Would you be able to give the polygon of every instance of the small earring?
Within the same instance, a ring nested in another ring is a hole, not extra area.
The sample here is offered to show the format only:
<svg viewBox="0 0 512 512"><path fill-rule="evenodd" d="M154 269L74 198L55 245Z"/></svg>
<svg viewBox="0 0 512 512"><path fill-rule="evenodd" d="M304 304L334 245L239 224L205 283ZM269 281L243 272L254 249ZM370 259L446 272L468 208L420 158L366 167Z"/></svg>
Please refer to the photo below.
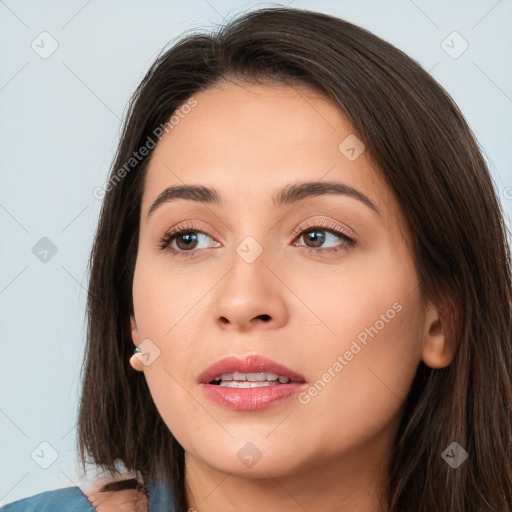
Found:
<svg viewBox="0 0 512 512"><path fill-rule="evenodd" d="M130 359L130 364L134 370L138 371L142 371L144 366L142 362L137 356L138 354L142 352L142 351L139 347L135 347L134 352Z"/></svg>

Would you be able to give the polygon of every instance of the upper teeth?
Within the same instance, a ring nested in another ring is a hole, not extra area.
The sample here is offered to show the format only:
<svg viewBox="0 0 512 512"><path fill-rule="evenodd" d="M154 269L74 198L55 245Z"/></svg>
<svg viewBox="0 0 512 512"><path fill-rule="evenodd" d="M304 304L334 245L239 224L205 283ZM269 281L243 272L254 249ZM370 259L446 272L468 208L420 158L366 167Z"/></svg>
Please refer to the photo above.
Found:
<svg viewBox="0 0 512 512"><path fill-rule="evenodd" d="M231 374L224 374L216 376L214 380L217 381L234 381L262 382L267 382L271 383L279 380L280 383L287 383L291 380L288 377L279 375L274 373L240 373L236 372Z"/></svg>

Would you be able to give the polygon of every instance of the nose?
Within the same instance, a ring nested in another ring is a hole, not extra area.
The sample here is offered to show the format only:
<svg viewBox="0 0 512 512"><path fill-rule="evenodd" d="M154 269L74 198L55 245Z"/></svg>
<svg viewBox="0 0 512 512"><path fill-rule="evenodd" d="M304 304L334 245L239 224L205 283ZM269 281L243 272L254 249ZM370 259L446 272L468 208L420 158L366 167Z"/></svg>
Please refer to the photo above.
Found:
<svg viewBox="0 0 512 512"><path fill-rule="evenodd" d="M279 272L268 267L265 251L254 261L249 263L237 254L234 255L231 269L217 287L213 299L215 320L219 328L226 331L233 330L246 333L256 329L263 329L267 330L279 328L286 324L290 315L287 305L287 294L288 290L279 278Z"/></svg>

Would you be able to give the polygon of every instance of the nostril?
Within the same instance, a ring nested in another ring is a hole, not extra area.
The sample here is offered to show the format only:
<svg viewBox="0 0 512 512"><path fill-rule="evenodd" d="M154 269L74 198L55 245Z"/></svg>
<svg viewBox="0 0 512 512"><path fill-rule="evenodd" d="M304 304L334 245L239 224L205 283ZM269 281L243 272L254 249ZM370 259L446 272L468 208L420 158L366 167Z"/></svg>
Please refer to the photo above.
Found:
<svg viewBox="0 0 512 512"><path fill-rule="evenodd" d="M270 319L271 317L267 314L262 314L264 315L259 315L259 319L260 318L265 321L271 320Z"/></svg>

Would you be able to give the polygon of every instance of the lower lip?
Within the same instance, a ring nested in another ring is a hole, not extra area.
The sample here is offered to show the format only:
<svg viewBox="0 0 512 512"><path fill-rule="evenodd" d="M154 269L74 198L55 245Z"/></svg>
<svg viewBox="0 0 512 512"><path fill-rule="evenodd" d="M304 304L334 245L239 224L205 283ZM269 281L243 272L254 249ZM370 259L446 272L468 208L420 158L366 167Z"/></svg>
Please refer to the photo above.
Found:
<svg viewBox="0 0 512 512"><path fill-rule="evenodd" d="M230 388L219 385L205 384L200 384L204 392L213 402L228 408L240 411L261 410L269 407L276 402L289 398L299 393L307 383L299 382L284 384L279 384L270 386L251 388Z"/></svg>

